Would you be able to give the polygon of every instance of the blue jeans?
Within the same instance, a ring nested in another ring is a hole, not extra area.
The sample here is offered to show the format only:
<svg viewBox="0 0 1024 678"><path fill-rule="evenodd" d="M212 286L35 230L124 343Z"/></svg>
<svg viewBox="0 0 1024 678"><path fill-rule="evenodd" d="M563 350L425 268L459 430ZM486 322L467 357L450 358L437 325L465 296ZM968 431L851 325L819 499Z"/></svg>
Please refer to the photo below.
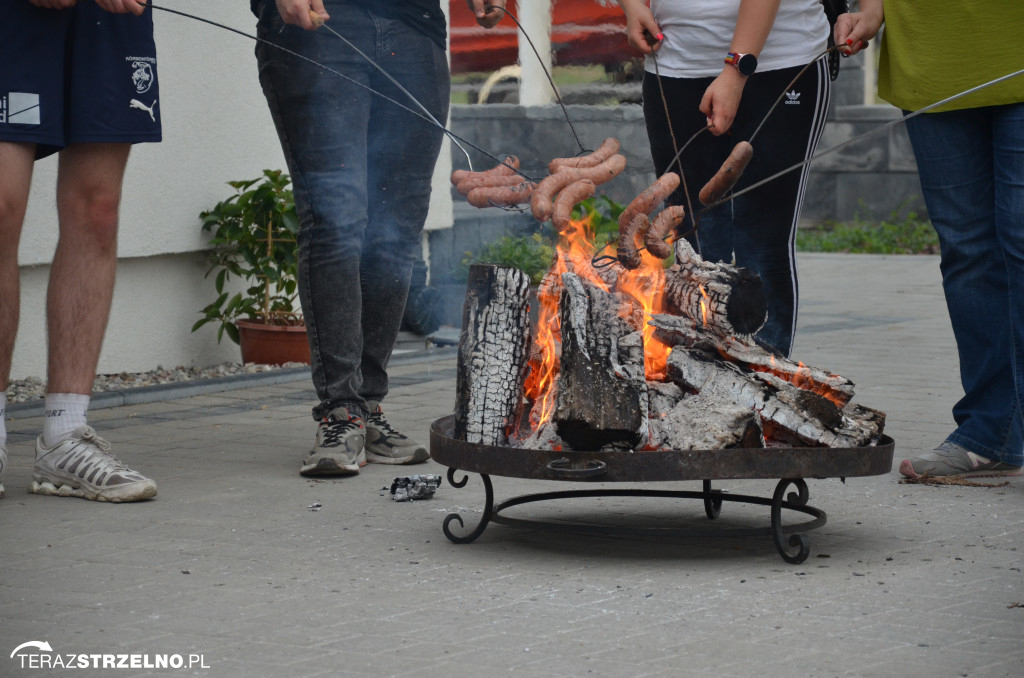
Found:
<svg viewBox="0 0 1024 678"><path fill-rule="evenodd" d="M924 114L906 122L918 166L927 209L940 240L943 286L959 354L961 377L965 395L952 409L957 428L947 439L983 456L1017 466L1024 463L1024 230L1024 103Z"/></svg>
<svg viewBox="0 0 1024 678"><path fill-rule="evenodd" d="M260 79L292 177L300 228L298 239L299 295L310 341L313 383L320 403L312 411L317 420L340 405L365 415L368 401L381 401L388 392L387 365L400 328L429 203L432 173L443 139L441 129L363 87L273 47L258 42L256 50ZM403 23L345 3L327 0L331 26L382 67L443 124L448 115L450 79L445 51L421 32ZM418 112L418 106L346 43L323 28L311 33L282 23L273 0L258 5L258 36L304 55Z"/></svg>

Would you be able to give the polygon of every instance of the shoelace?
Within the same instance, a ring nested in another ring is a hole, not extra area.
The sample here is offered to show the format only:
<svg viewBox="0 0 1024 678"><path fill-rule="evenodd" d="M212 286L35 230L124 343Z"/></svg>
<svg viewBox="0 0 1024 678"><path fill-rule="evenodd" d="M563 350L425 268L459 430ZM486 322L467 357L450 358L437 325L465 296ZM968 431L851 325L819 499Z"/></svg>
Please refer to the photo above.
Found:
<svg viewBox="0 0 1024 678"><path fill-rule="evenodd" d="M399 439L404 439L407 437L392 428L389 423L385 418L382 412L380 410L373 412L368 416L368 422L372 422L377 429L381 430L386 434L385 437L391 437Z"/></svg>
<svg viewBox="0 0 1024 678"><path fill-rule="evenodd" d="M95 468L102 473L112 474L133 472L126 465L109 452L111 444L99 436L91 429L84 432L79 440L70 449L58 463L58 467L65 468L84 461L85 465L79 477L84 477L84 473ZM95 451L90 450L90 446L96 448Z"/></svg>
<svg viewBox="0 0 1024 678"><path fill-rule="evenodd" d="M334 447L342 444L342 436L353 428L358 428L358 418L352 418L342 421L331 415L321 420L324 425L322 447Z"/></svg>

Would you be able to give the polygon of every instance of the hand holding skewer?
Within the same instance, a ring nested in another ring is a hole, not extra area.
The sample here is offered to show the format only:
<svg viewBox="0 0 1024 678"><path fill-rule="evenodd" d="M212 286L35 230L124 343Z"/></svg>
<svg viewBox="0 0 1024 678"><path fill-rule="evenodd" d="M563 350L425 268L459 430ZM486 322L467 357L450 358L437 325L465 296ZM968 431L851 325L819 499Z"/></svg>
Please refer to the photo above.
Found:
<svg viewBox="0 0 1024 678"><path fill-rule="evenodd" d="M283 21L287 24L295 25L306 30L314 30L320 26L330 17L324 7L323 0L276 0L278 11Z"/></svg>
<svg viewBox="0 0 1024 678"><path fill-rule="evenodd" d="M490 28L498 24L504 15L504 9L506 5L506 0L467 0L467 4L470 10L474 12L478 24L485 28Z"/></svg>
<svg viewBox="0 0 1024 678"><path fill-rule="evenodd" d="M878 32L884 19L882 4L879 0L866 0L860 4L861 11L841 14L837 18L834 30L834 38L840 52L844 56L849 56L857 53L868 45L868 40L874 37Z"/></svg>

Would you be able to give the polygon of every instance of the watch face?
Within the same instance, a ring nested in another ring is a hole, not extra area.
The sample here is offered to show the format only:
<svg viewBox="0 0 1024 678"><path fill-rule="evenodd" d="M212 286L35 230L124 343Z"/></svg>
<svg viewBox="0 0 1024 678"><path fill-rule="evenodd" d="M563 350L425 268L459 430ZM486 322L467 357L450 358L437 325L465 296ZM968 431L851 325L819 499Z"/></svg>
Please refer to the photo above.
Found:
<svg viewBox="0 0 1024 678"><path fill-rule="evenodd" d="M739 59L737 63L737 67L741 74L747 76L751 75L756 71L757 65L757 58L752 54L744 54Z"/></svg>

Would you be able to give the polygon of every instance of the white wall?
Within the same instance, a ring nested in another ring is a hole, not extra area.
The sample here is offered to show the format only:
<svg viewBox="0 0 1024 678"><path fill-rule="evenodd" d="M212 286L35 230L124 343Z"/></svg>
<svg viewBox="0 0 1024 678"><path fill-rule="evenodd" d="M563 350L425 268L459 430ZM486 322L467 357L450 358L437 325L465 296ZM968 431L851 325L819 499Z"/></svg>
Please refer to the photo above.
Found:
<svg viewBox="0 0 1024 678"><path fill-rule="evenodd" d="M118 278L110 322L98 370L102 373L149 370L158 366L203 366L240 358L237 347L227 339L218 347L212 326L190 333L200 309L214 297L212 281L202 279L205 268L200 251L206 246L197 215L232 193L226 181L259 177L262 169L286 167L257 78L253 40L177 15L155 11L163 143L135 145L129 162L121 213ZM57 233L54 191L57 161L56 156L36 163L29 208L19 253L22 270L22 315L12 368L12 379L45 375L45 285ZM256 22L246 1L176 0L167 7L201 16L253 35ZM451 202L446 178L451 168L444 151L439 163L429 228L451 226Z"/></svg>

